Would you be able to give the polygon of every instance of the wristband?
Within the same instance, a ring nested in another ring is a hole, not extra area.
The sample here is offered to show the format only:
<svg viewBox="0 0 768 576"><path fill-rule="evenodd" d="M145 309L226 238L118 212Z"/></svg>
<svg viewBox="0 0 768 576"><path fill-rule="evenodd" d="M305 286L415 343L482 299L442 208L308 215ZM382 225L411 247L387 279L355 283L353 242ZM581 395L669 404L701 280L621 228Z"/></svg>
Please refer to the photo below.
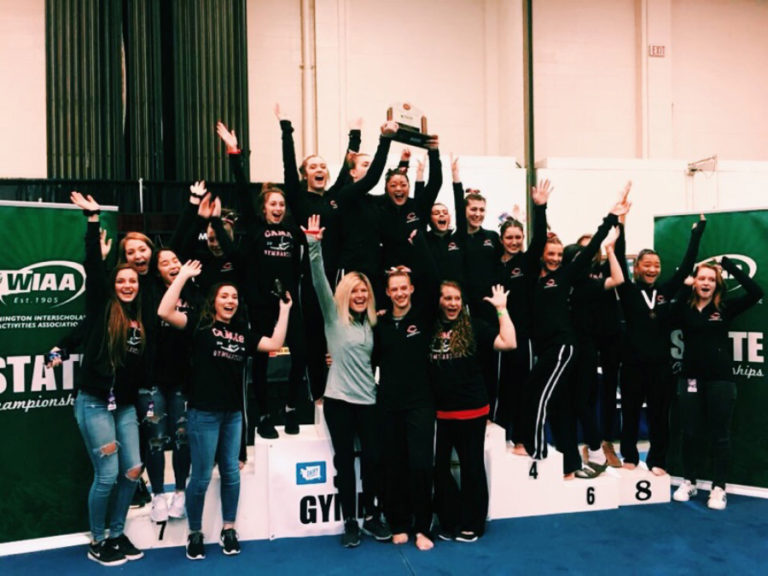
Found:
<svg viewBox="0 0 768 576"><path fill-rule="evenodd" d="M96 215L100 215L100 209L92 210L83 209L82 211L85 216L88 217Z"/></svg>
<svg viewBox="0 0 768 576"><path fill-rule="evenodd" d="M497 310L497 314L498 318L500 318L507 314L508 312L506 308L499 310Z"/></svg>
<svg viewBox="0 0 768 576"><path fill-rule="evenodd" d="M321 232L318 230L305 230L305 234L309 236L316 236Z"/></svg>

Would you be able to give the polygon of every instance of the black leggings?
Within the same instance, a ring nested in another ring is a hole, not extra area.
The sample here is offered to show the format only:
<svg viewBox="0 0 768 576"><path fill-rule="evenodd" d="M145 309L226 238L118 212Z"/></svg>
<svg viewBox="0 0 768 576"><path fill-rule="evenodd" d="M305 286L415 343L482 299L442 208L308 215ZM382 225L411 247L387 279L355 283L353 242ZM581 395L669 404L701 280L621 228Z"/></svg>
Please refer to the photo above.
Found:
<svg viewBox="0 0 768 576"><path fill-rule="evenodd" d="M518 347L514 350L499 353L501 357L498 397L495 413L492 410L492 420L505 428L508 439L518 443L523 443L523 423L525 388L531 369L531 357L530 340L518 334Z"/></svg>
<svg viewBox="0 0 768 576"><path fill-rule="evenodd" d="M439 517L441 528L446 532L472 531L479 535L484 533L489 500L484 458L484 446L487 417L483 417L467 420L437 420L437 426L435 460L435 510ZM460 489L451 471L451 454L455 447L460 466Z"/></svg>
<svg viewBox="0 0 768 576"><path fill-rule="evenodd" d="M730 381L698 381L694 384L683 378L678 382L678 398L683 436L682 453L684 477L695 482L701 457L711 450L712 464L712 485L724 488L729 468L731 451L730 430L737 393L735 383Z"/></svg>
<svg viewBox="0 0 768 576"><path fill-rule="evenodd" d="M432 405L404 410L388 411L383 414L383 430L386 476L386 496L384 500L386 516L394 533L404 533L410 531L413 516L413 527L416 533L428 534L431 525L432 513L433 449L435 433L435 412Z"/></svg>
<svg viewBox="0 0 768 576"><path fill-rule="evenodd" d="M650 446L646 460L647 468L658 467L666 469L666 460L669 444L669 413L674 385L671 371L668 361L628 364L623 364L621 370L622 416L621 453L625 462L638 464L639 458L637 447L641 409L644 401L647 403L647 416Z"/></svg>
<svg viewBox="0 0 768 576"><path fill-rule="evenodd" d="M335 482L341 503L342 512L345 519L356 517L356 490L354 437L359 437L361 449L361 465L362 489L361 502L364 515L371 515L375 512L374 499L377 488L377 477L379 458L379 450L377 440L376 405L361 405L326 397L323 404L325 417L331 438L334 454L334 465L336 469L336 477Z"/></svg>

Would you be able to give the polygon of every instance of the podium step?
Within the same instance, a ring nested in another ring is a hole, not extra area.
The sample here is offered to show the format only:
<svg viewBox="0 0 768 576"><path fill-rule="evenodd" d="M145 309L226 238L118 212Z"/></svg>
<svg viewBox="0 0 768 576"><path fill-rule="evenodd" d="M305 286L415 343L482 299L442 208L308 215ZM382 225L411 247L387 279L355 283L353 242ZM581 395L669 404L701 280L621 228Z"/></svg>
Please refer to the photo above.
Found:
<svg viewBox="0 0 768 576"><path fill-rule="evenodd" d="M618 478L620 483L620 506L663 503L671 502L671 477L667 474L662 476L658 476L649 471L643 461L633 470L622 468L610 469L607 473Z"/></svg>

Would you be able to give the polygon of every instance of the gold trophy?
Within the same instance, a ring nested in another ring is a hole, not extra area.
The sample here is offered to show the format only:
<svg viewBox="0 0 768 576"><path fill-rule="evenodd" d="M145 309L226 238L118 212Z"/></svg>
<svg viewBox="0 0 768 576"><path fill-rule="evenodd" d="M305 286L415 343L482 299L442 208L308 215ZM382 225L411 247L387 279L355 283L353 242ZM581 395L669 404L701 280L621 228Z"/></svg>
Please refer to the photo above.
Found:
<svg viewBox="0 0 768 576"><path fill-rule="evenodd" d="M427 148L426 144L433 136L429 135L427 131L427 121L426 117L421 110L406 102L400 102L392 105L387 111L387 120L397 122L399 126L398 132L393 136L393 140L418 147Z"/></svg>

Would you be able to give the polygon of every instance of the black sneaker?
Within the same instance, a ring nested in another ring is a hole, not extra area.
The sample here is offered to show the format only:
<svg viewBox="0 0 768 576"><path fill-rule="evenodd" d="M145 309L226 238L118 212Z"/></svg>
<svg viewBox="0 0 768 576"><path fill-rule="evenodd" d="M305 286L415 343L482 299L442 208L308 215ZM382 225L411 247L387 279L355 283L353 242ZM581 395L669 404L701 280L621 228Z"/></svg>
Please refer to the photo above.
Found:
<svg viewBox="0 0 768 576"><path fill-rule="evenodd" d="M362 528L363 533L374 538L378 541L388 541L392 539L392 533L387 523L380 519L379 515L373 515L371 518L364 520Z"/></svg>
<svg viewBox="0 0 768 576"><path fill-rule="evenodd" d="M122 553L127 560L137 560L144 557L144 553L133 545L133 544L124 533L119 536L114 538L110 538L107 540L113 548Z"/></svg>
<svg viewBox="0 0 768 576"><path fill-rule="evenodd" d="M294 408L290 410L286 410L285 415L285 422L284 429L285 433L291 435L295 435L299 434L300 430L298 419L298 415L297 410Z"/></svg>
<svg viewBox="0 0 768 576"><path fill-rule="evenodd" d="M452 541L455 539L455 535L453 531L445 529L440 528L437 533L437 538L444 541Z"/></svg>
<svg viewBox="0 0 768 576"><path fill-rule="evenodd" d="M220 545L224 554L227 555L236 555L241 552L241 548L237 536L236 530L233 527L228 529L222 529L220 537Z"/></svg>
<svg viewBox="0 0 768 576"><path fill-rule="evenodd" d="M455 535L455 541L469 543L478 541L478 536L475 532L471 531L462 531Z"/></svg>
<svg viewBox="0 0 768 576"><path fill-rule="evenodd" d="M141 508L152 501L152 497L148 490L143 478L139 478L131 503L130 508Z"/></svg>
<svg viewBox="0 0 768 576"><path fill-rule="evenodd" d="M200 560L205 558L205 550L202 532L191 532L188 537L188 541L186 549L186 555L189 560Z"/></svg>
<svg viewBox="0 0 768 576"><path fill-rule="evenodd" d="M351 548L356 547L360 545L360 529L356 519L350 518L345 521L344 529L344 533L341 538L341 543L344 547Z"/></svg>
<svg viewBox="0 0 768 576"><path fill-rule="evenodd" d="M87 556L90 560L97 562L102 565L107 566L118 566L124 564L129 560L117 549L109 544L107 539L100 542L92 543L89 546Z"/></svg>
<svg viewBox="0 0 768 576"><path fill-rule="evenodd" d="M278 433L275 428L272 422L271 416L268 415L262 418L261 418L257 427L257 431L258 435L265 439L275 439L279 437Z"/></svg>

